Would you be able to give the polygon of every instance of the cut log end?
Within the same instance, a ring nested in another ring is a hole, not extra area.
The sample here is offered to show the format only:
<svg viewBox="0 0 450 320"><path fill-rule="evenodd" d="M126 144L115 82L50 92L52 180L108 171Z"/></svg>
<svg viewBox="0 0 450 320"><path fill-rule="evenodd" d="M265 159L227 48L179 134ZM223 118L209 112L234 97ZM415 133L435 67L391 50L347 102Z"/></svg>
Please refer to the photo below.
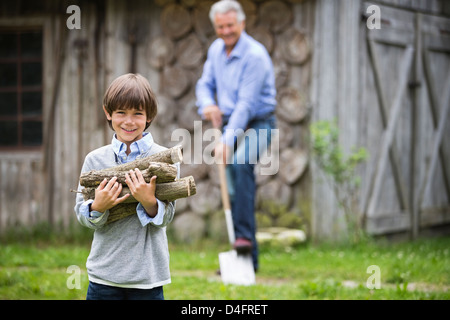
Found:
<svg viewBox="0 0 450 320"><path fill-rule="evenodd" d="M173 164L177 163L181 163L183 160L183 151L181 146L176 146L168 150L171 150L171 159Z"/></svg>

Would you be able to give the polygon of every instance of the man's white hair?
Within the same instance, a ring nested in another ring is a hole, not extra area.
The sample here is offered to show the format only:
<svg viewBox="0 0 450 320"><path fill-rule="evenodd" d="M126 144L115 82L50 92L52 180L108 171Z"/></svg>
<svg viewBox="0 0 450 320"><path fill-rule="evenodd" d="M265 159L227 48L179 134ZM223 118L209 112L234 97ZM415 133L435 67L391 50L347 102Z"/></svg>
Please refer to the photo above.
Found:
<svg viewBox="0 0 450 320"><path fill-rule="evenodd" d="M209 13L209 18L214 26L214 22L216 14L223 14L227 13L231 11L235 11L237 14L237 22L239 23L243 21L245 21L245 14L239 2L234 0L220 0L212 5L212 6Z"/></svg>

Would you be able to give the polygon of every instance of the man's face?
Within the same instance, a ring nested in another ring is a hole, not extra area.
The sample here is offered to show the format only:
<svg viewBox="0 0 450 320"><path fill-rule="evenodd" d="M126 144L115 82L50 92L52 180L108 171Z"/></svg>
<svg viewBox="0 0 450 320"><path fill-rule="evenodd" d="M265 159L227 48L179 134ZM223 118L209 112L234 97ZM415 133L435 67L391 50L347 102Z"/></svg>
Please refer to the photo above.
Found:
<svg viewBox="0 0 450 320"><path fill-rule="evenodd" d="M237 20L237 13L234 11L230 11L224 14L219 13L215 15L214 25L216 33L218 37L224 40L226 48L229 54L238 41L241 34L244 29L245 25L245 21L239 22Z"/></svg>

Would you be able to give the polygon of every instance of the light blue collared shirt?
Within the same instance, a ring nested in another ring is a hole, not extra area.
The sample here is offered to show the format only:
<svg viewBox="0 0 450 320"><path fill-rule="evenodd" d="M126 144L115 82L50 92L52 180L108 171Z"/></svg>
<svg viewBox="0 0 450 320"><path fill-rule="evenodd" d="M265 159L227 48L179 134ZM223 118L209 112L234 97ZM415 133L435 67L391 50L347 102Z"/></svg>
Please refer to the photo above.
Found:
<svg viewBox="0 0 450 320"><path fill-rule="evenodd" d="M120 141L116 137L115 133L112 140L112 148L117 157L119 164L136 160L141 154L147 152L151 147L153 143L153 138L151 134L147 132L143 132L143 138L134 142L130 146L131 152L127 157L126 152L127 148L126 144ZM151 218L146 212L143 206L139 202L136 208L137 214L142 226L145 226L150 223L157 225L162 225L166 206L166 204L156 198L158 206L158 211L155 217ZM105 212L90 211L90 206L93 202L93 200L86 200L80 208L80 213L86 217L94 218L92 222L95 223L103 218Z"/></svg>
<svg viewBox="0 0 450 320"><path fill-rule="evenodd" d="M143 138L134 142L130 146L131 152L127 157L126 152L127 148L126 144L120 141L116 138L116 134L113 135L112 142L112 147L117 156L120 163L125 163L136 160L136 159L140 154L145 152L150 149L153 143L153 139L151 134L147 132L143 132Z"/></svg>
<svg viewBox="0 0 450 320"><path fill-rule="evenodd" d="M274 112L276 104L276 93L274 72L271 58L264 46L243 31L238 41L228 57L226 53L224 41L220 39L215 40L209 48L207 59L205 63L202 76L197 83L196 90L198 112L201 116L205 107L211 105L218 105L223 114L230 119L224 128L223 143L232 146L236 140L235 129L241 129L245 131L249 122Z"/></svg>

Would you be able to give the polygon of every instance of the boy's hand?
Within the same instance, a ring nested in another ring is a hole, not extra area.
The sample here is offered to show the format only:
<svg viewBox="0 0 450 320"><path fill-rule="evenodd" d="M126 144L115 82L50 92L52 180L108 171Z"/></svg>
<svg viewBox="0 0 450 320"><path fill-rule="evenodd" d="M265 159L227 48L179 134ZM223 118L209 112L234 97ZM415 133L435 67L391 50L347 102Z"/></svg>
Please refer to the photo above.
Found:
<svg viewBox="0 0 450 320"><path fill-rule="evenodd" d="M91 210L97 211L99 212L103 212L126 200L129 196L131 195L127 194L119 198L119 196L122 190L122 184L116 182L117 178L118 177L114 177L108 182L106 178L102 181L95 191L95 197L94 201L91 205Z"/></svg>
<svg viewBox="0 0 450 320"><path fill-rule="evenodd" d="M158 207L155 195L156 185L156 176L152 177L149 183L146 183L142 174L140 170L137 167L134 171L130 170L126 175L126 182L133 196L144 208L148 215L152 218L156 216Z"/></svg>

